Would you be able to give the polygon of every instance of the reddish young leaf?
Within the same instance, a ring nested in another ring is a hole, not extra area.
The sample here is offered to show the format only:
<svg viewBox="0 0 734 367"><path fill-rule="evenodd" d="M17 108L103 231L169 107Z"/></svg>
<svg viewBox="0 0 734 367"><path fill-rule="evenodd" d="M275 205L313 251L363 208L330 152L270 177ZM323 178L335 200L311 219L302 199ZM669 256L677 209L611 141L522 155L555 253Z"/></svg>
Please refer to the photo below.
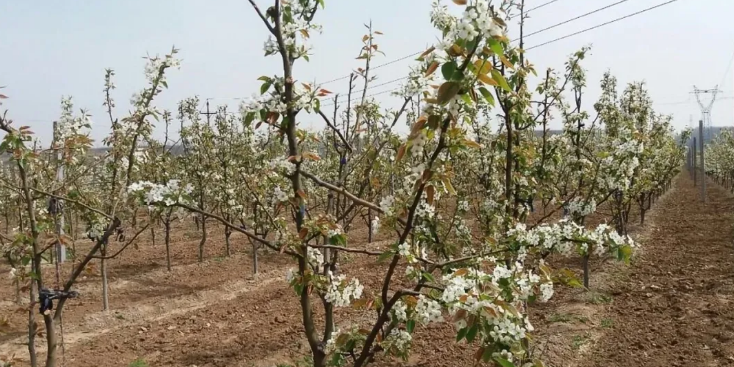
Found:
<svg viewBox="0 0 734 367"><path fill-rule="evenodd" d="M425 74L425 76L429 76L433 74L437 69L439 67L439 63L437 61L433 61L429 66L426 71Z"/></svg>
<svg viewBox="0 0 734 367"><path fill-rule="evenodd" d="M435 47L431 46L431 47L422 53L419 57L419 59L421 59L431 53L435 50Z"/></svg>
<svg viewBox="0 0 734 367"><path fill-rule="evenodd" d="M401 145L397 152L396 161L400 161L404 155L406 150L406 145L404 144L405 145Z"/></svg>

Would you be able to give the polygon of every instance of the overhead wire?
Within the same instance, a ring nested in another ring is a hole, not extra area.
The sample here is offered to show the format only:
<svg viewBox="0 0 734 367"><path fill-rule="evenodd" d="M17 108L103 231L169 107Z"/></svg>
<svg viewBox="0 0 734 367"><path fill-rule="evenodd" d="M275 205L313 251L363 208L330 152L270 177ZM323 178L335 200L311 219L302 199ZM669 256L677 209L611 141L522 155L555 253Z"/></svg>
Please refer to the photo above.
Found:
<svg viewBox="0 0 734 367"><path fill-rule="evenodd" d="M600 28L607 25L615 23L622 20L630 18L637 15L642 14L647 12L678 1L679 0L671 0L664 2L624 16L578 31L534 46L524 49L526 51L544 46L577 35L593 30Z"/></svg>
<svg viewBox="0 0 734 367"><path fill-rule="evenodd" d="M407 59L420 55L423 51L421 50L381 64L371 67L371 70L379 69L383 67L388 66ZM319 83L320 85L324 85L338 81L345 80L351 77L352 75L351 73L346 75L332 79ZM552 0L532 8L525 11L526 14L534 10L540 9L547 6L552 4L560 0ZM519 14L508 17L512 19L520 15ZM629 1L625 0L623 1Z"/></svg>
<svg viewBox="0 0 734 367"><path fill-rule="evenodd" d="M547 31L574 21L591 15L608 9L626 2L630 0L622 0L617 2L591 11L580 15L562 22L558 23L528 34L522 37L525 38ZM512 40L514 41L520 40L518 39Z"/></svg>
<svg viewBox="0 0 734 367"><path fill-rule="evenodd" d="M664 2L596 25L529 47L524 49L526 51L532 50L552 44L568 38L594 30L656 9L678 1L679 0L669 0ZM563 21L524 36L527 37L541 33L583 18L610 8L630 0L621 0L616 2L580 15ZM424 51L419 51L382 64L376 65L370 69L373 70L388 66L415 56L419 55ZM354 93L361 92L407 79L409 77L405 76L385 82L367 87L353 92ZM318 85L323 85L337 81L348 79L354 75L350 74L323 82ZM526 13L552 4L560 0L552 0L525 11ZM376 94L371 94L367 96L387 93L384 91ZM520 15L518 14L509 18L511 19ZM328 103L321 106L329 106ZM399 89L395 87L392 91ZM514 39L513 42L520 39ZM732 59L734 62L734 54Z"/></svg>
<svg viewBox="0 0 734 367"><path fill-rule="evenodd" d="M732 54L730 58L728 64L727 62L727 67L722 78L720 83L717 85L723 85L727 76L728 75L731 68L732 64L734 61L734 52L732 52Z"/></svg>
<svg viewBox="0 0 734 367"><path fill-rule="evenodd" d="M526 48L525 51L543 47L562 40L606 26L650 11L672 3L679 0L668 0L668 1L655 5L621 17L602 23L593 26L570 34L553 39L549 41ZM530 34L538 34L563 24L567 24L568 23L610 8L625 2L629 0L623 0L617 2L567 20ZM369 89L407 79L407 76L399 78L374 86L368 86L367 89ZM514 42L520 39L516 39L512 41ZM359 90L360 93L365 90ZM412 56L419 54L417 53Z"/></svg>
<svg viewBox="0 0 734 367"><path fill-rule="evenodd" d="M575 17L555 24L524 36L524 38L550 30L557 27L591 15L628 1L630 0L622 0L615 3L605 6ZM370 69L372 70L398 62L414 56L420 55L423 51L419 51L392 61L382 64ZM407 79L408 77L407 76L399 78L381 84L367 87L367 89L375 88L384 85ZM540 5L525 11L526 14L531 11L544 7L558 1L559 0L553 0ZM352 74L342 77L330 80L321 84L321 85L335 81L351 78ZM521 39L518 38L511 41L511 42L515 42ZM511 19L520 15L519 14L508 18ZM364 91L364 89L353 92L356 93ZM536 46L532 48L538 47Z"/></svg>

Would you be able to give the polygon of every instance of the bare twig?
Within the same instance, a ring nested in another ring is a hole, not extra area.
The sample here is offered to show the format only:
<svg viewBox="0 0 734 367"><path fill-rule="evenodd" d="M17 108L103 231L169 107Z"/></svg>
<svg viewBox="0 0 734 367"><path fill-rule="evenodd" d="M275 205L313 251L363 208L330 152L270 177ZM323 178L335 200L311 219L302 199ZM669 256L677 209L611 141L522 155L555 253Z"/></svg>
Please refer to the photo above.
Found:
<svg viewBox="0 0 734 367"><path fill-rule="evenodd" d="M147 223L143 228L136 232L134 236L120 249L115 253L113 255L107 256L92 256L93 258L100 259L110 259L114 258L120 254L123 251L131 244L134 242L141 233L150 227L151 223Z"/></svg>
<svg viewBox="0 0 734 367"><path fill-rule="evenodd" d="M265 16L261 11L257 5L254 0L249 0L250 3L255 11L261 19L268 29L273 35L276 35L276 31L275 29L270 23Z"/></svg>
<svg viewBox="0 0 734 367"><path fill-rule="evenodd" d="M336 128L336 127L329 119L320 109L318 112L319 114L323 119L329 128L336 132L340 139L348 150L353 153L353 149L349 143L343 135L340 130Z"/></svg>

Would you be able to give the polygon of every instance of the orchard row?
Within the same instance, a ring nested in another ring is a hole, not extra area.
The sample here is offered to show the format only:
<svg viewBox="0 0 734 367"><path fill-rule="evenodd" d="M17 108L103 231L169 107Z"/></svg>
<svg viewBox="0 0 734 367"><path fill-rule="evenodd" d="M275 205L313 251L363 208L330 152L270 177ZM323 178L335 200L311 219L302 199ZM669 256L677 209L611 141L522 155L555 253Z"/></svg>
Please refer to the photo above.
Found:
<svg viewBox="0 0 734 367"><path fill-rule="evenodd" d="M589 49L584 48L570 56L563 69L537 72L521 47L507 39L509 19L516 13L524 27L523 3L455 0L450 7L436 2L429 16L441 40L418 57L404 84L394 95L402 107L386 110L365 93L375 79L372 67L381 54L377 41L382 34L368 26L362 41L359 66L348 79L348 95L336 95L318 85L302 82L297 68L313 54L308 41L323 29L313 21L325 5L323 0L277 1L264 11L250 1L270 34L263 51L283 66L279 74L260 77L260 97L242 103L239 112L220 108L210 122L200 114L198 98L181 101L175 113L158 109L154 99L168 88L166 74L179 67L175 48L169 55L146 60L147 86L132 98L133 112L121 119L115 117L113 70L105 74L104 95L111 130L103 156L90 156L89 115L75 112L70 100L64 99L52 147L40 149L28 127L16 127L5 113L0 126L6 133L1 148L12 155L2 172L2 208L5 214L4 254L15 266L14 281L27 287L32 300L51 281L42 277L41 263L53 253L54 244L68 242L71 220L61 225L63 217L80 217L94 245L87 254L76 254L76 269L57 293L57 307L42 314L48 343L47 366L55 366L57 324L77 278L91 261L109 262L150 227L164 227L169 270L171 222L193 216L202 232L198 259L203 261L208 223L222 223L229 256L231 233L243 233L250 241L257 271L257 252L267 248L292 258L293 266L283 277L295 291L291 302L300 302L304 330L315 366L338 365L364 366L386 355L408 358L415 327L447 319L454 322L458 339L477 345L477 361L505 366L542 366L531 353L529 307L552 297L554 282L580 286L581 282L551 268L545 260L552 254L578 258L584 269L583 286L589 287L589 258L610 256L627 262L637 246L628 235L630 213L638 212L642 221L655 195L660 195L681 168L686 148L672 136L671 117L656 113L643 83L633 83L620 90L610 73L601 80L601 96L591 107L582 104L587 84L583 63ZM380 261L381 287L366 295L358 274L344 273L339 265L345 253L373 256ZM341 307L368 309L372 322L339 329L335 309ZM734 172L730 144L708 153L716 172ZM608 222L590 227L586 221L600 209L609 214ZM118 251L111 251L111 241L124 228L128 238ZM367 243L350 239L350 231L368 227ZM321 130L302 129L302 121L319 119ZM165 126L164 140L152 137L154 124ZM378 251L370 244L379 237L391 245ZM31 362L38 364L31 331ZM324 322L314 319L315 308L325 315ZM29 324L35 324L35 309L29 309Z"/></svg>

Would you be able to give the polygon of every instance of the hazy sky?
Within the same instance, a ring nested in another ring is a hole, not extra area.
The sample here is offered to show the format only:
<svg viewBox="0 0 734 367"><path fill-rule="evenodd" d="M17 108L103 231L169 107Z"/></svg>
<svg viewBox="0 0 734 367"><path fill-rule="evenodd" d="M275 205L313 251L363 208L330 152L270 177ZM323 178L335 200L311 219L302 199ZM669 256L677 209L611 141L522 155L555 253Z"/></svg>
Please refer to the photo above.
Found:
<svg viewBox="0 0 734 367"><path fill-rule="evenodd" d="M158 108L175 110L177 100L194 95L215 99L210 103L236 103L226 98L247 97L258 90L257 76L278 74L278 58L263 58L262 45L267 36L266 31L246 0L198 0L54 1L0 1L0 85L9 97L3 105L17 124L30 125L45 142L51 139L51 122L59 115L59 102L62 95L72 95L76 106L90 109L95 125L92 137L99 141L106 134L109 121L104 116L102 87L105 68L115 68L117 88L114 95L119 118L127 114L130 96L144 86L143 66L145 54L165 54L174 45L181 50L182 68L170 72L168 89L157 100ZM567 56L584 45L593 45L591 55L585 61L590 87L585 106L590 112L598 95L598 82L605 71L610 70L619 78L620 84L638 80L646 81L658 111L674 114L675 128L687 127L690 115L697 121L701 113L691 93L694 85L707 90L718 84L724 98L713 105L713 125L731 125L734 119L734 69L722 81L734 51L733 0L680 0L671 4L608 26L528 51L528 56L540 72L548 67L562 69ZM371 20L375 28L385 33L378 41L386 56L376 60L377 65L424 49L437 38L429 20L430 0L326 0L326 9L317 13L316 22L324 26L324 33L313 40L314 48L311 62L296 64L295 75L301 81L324 81L346 75L361 64L356 58L365 29L363 24ZM528 38L527 47L533 46L660 3L665 0L631 0L609 9ZM559 0L532 13L526 28L529 33L619 1L614 0ZM412 60L408 59L379 69L379 84L405 75ZM387 106L398 105L398 98L383 94L375 97ZM323 86L335 92L346 90L345 80ZM395 83L371 89L370 94L399 86ZM542 4L548 0L527 0L527 9ZM257 0L263 9L272 1ZM303 123L315 123L316 118L307 117Z"/></svg>

